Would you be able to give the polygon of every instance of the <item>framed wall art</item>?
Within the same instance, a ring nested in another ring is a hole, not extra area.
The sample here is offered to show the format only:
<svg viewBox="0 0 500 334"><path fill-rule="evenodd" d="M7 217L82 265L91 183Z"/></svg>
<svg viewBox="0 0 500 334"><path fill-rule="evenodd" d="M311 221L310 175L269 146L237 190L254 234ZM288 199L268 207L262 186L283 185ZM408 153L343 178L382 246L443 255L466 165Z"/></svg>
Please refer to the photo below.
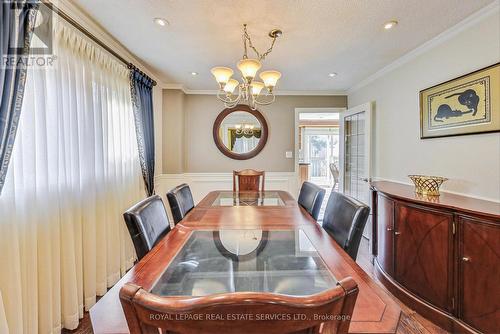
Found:
<svg viewBox="0 0 500 334"><path fill-rule="evenodd" d="M420 127L421 139L462 135L495 132L500 132L500 62L490 66L420 91Z"/></svg>

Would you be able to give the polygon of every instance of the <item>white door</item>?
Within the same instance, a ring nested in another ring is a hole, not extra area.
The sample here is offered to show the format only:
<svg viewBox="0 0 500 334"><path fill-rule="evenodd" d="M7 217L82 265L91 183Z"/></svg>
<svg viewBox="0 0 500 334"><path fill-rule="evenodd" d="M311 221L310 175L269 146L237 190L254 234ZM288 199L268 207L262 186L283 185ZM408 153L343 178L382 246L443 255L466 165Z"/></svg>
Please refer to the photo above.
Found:
<svg viewBox="0 0 500 334"><path fill-rule="evenodd" d="M371 162L371 133L372 105L370 102L347 110L340 114L340 138L339 159L340 169L339 191L347 195L355 198L371 207L370 198ZM371 241L371 215L365 227L363 235Z"/></svg>

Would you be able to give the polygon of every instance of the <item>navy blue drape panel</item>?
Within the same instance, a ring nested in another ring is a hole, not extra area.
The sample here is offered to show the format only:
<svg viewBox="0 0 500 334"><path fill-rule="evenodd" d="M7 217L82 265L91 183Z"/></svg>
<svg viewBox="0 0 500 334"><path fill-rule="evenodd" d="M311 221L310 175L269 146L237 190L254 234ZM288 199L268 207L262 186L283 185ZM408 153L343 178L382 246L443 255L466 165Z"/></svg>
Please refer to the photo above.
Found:
<svg viewBox="0 0 500 334"><path fill-rule="evenodd" d="M154 194L154 180L155 158L154 128L153 111L153 100L152 96L153 80L135 68L131 68L130 76L131 84L132 100L134 109L135 123L140 162L146 190L149 197Z"/></svg>
<svg viewBox="0 0 500 334"><path fill-rule="evenodd" d="M19 121L26 77L26 66L30 43L36 14L38 7L38 1L9 1L1 0L0 9L0 55L1 59L0 68L0 194L3 187Z"/></svg>

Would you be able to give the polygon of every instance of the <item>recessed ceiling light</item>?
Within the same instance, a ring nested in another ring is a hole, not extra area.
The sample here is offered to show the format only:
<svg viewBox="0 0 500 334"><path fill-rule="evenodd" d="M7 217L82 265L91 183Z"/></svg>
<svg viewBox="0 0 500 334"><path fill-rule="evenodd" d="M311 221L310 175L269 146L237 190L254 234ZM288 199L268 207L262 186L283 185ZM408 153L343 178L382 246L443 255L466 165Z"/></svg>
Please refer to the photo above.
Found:
<svg viewBox="0 0 500 334"><path fill-rule="evenodd" d="M386 22L384 25L384 29L388 30L392 28L398 24L398 21L394 20L393 20Z"/></svg>
<svg viewBox="0 0 500 334"><path fill-rule="evenodd" d="M191 73L192 76L196 76L200 73L196 72L191 72Z"/></svg>
<svg viewBox="0 0 500 334"><path fill-rule="evenodd" d="M166 19L162 18L154 18L153 21L157 24L161 26L165 26L169 25L169 23Z"/></svg>
<svg viewBox="0 0 500 334"><path fill-rule="evenodd" d="M333 78L334 77L338 74L334 72L330 73L329 72L328 76Z"/></svg>

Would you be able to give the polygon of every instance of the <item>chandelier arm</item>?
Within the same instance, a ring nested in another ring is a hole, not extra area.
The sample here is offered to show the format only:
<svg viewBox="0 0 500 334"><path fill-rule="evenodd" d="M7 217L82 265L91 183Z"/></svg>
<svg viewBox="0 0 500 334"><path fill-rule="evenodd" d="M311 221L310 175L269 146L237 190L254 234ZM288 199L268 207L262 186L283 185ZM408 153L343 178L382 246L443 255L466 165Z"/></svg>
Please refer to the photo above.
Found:
<svg viewBox="0 0 500 334"><path fill-rule="evenodd" d="M272 96L271 100L267 101L260 101L256 98L253 98L253 102L256 104L261 105L267 105L271 104L276 101L276 97L273 93L266 95L267 96Z"/></svg>
<svg viewBox="0 0 500 334"><path fill-rule="evenodd" d="M226 104L237 104L241 98L241 94L239 92L238 96L235 97L235 99L231 99L231 98L227 96L223 90L219 90L217 94L217 98ZM223 92L226 96L224 96L222 94Z"/></svg>
<svg viewBox="0 0 500 334"><path fill-rule="evenodd" d="M235 107L238 103L234 103L230 104L228 103L224 103L224 106L227 108L231 108Z"/></svg>

